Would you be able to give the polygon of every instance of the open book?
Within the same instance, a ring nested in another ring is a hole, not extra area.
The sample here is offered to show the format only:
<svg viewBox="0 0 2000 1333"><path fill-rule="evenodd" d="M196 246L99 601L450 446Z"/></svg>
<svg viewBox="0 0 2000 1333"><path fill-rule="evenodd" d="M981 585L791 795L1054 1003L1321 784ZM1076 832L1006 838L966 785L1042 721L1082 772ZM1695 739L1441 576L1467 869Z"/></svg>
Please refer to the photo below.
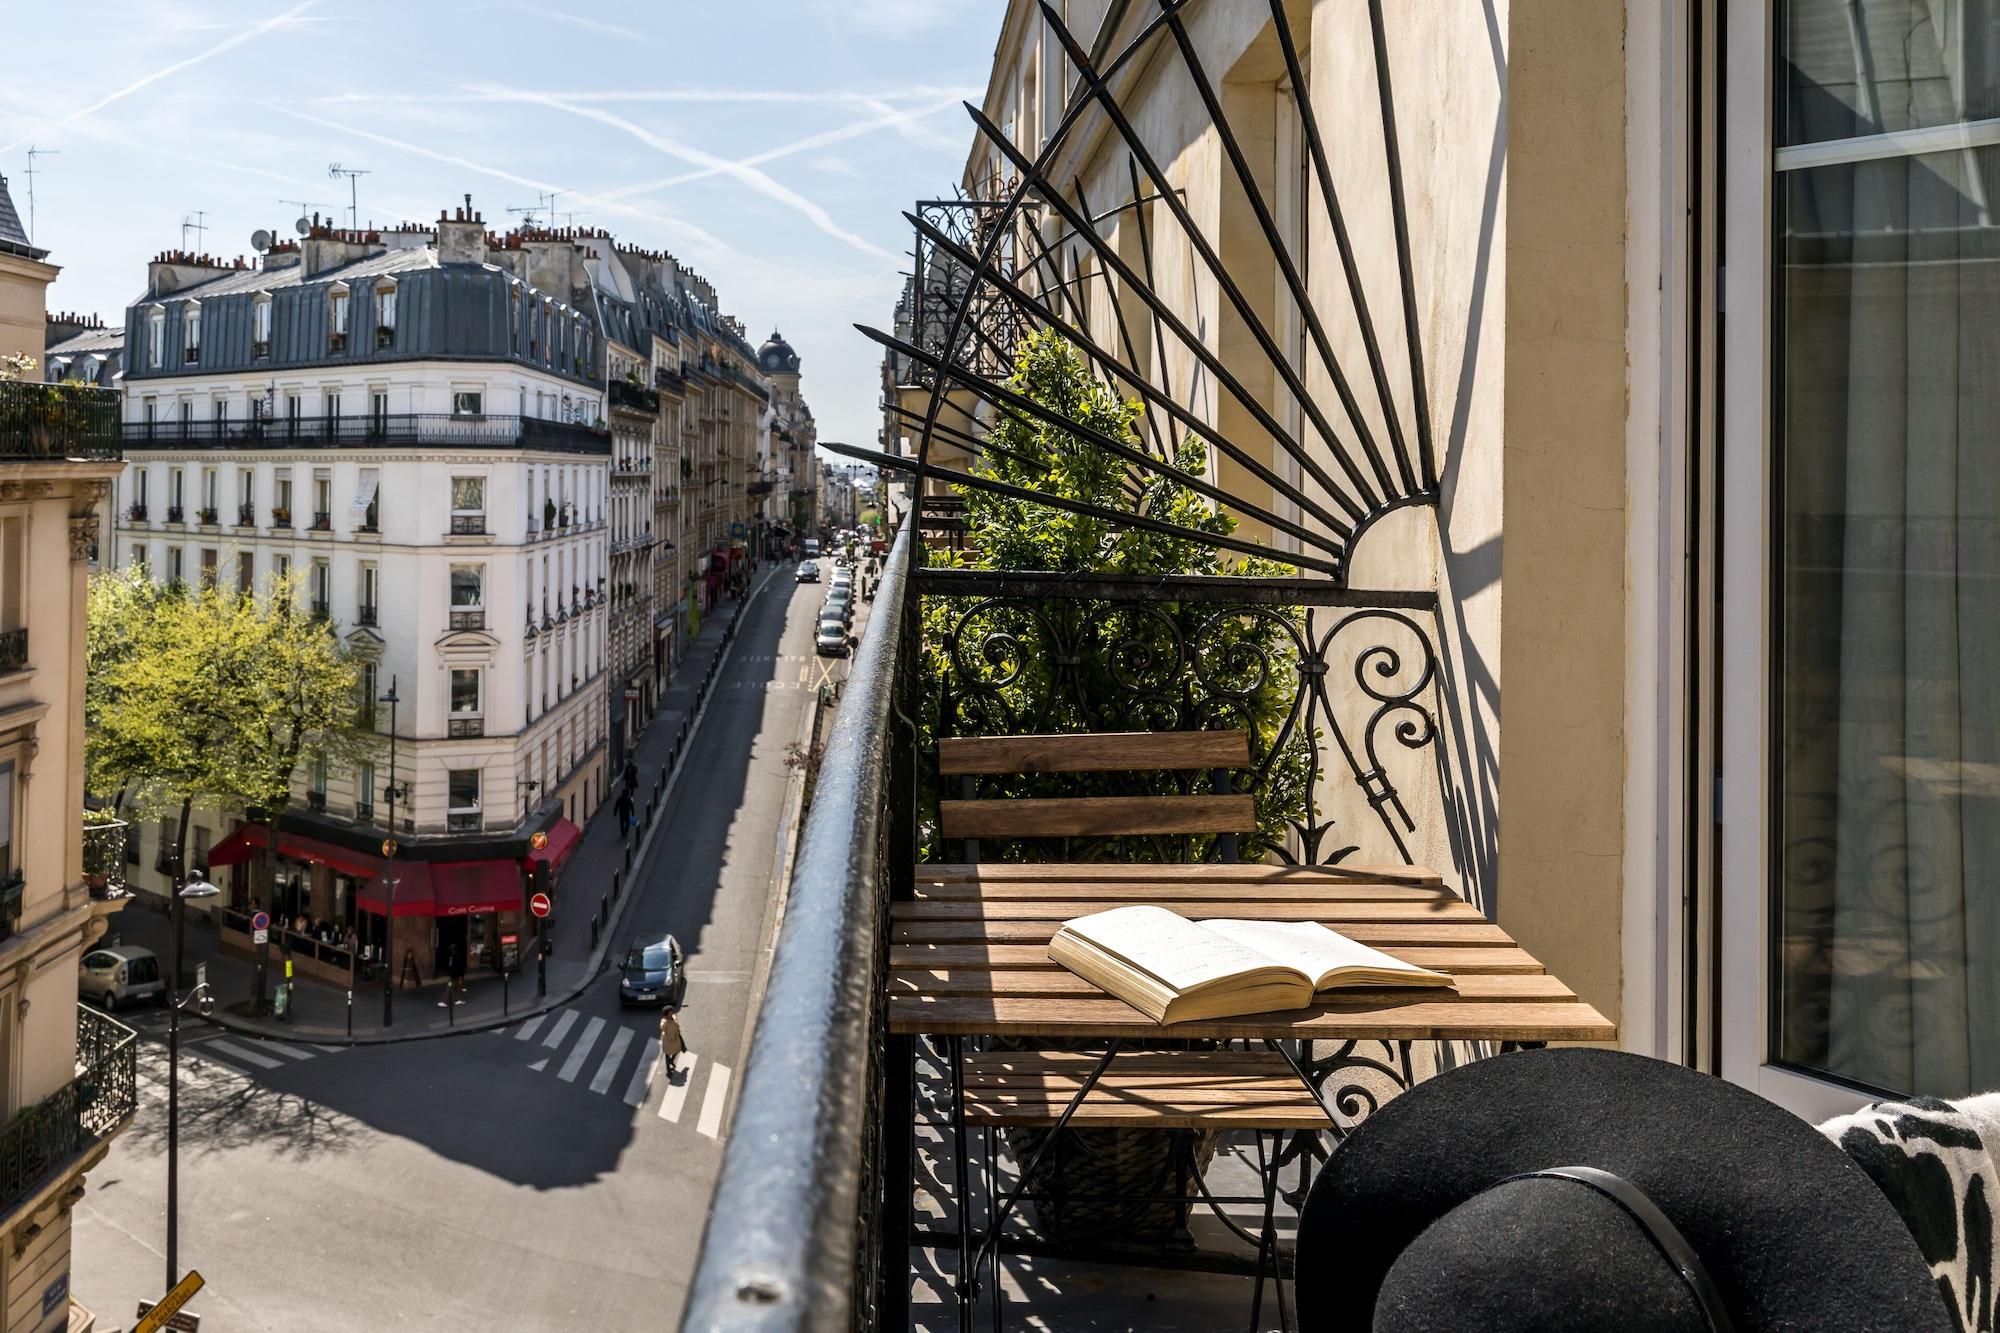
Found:
<svg viewBox="0 0 2000 1333"><path fill-rule="evenodd" d="M1113 909L1069 920L1055 934L1048 949L1050 959L1163 1023L1292 1009L1312 1004L1316 992L1344 988L1453 986L1450 976L1423 969L1356 942L1318 923L1215 919L1196 923L1158 906L1140 905Z"/></svg>

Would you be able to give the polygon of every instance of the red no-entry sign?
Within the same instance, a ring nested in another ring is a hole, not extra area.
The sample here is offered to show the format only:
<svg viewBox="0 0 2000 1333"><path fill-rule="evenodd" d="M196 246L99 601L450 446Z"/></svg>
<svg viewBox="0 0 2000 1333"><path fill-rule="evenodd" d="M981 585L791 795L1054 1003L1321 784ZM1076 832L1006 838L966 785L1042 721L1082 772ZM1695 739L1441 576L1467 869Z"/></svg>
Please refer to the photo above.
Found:
<svg viewBox="0 0 2000 1333"><path fill-rule="evenodd" d="M545 892L536 892L529 898L529 909L536 918L547 918L551 911L551 900Z"/></svg>

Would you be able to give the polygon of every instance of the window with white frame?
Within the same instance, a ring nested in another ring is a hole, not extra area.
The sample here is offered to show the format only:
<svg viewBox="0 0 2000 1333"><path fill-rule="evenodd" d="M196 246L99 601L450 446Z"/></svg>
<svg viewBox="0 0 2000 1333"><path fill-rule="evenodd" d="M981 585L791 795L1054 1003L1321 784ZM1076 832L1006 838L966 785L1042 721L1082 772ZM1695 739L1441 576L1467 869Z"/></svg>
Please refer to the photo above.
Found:
<svg viewBox="0 0 2000 1333"><path fill-rule="evenodd" d="M475 830L479 827L481 818L481 771L477 769L454 769L447 771L447 812L448 826L452 831Z"/></svg>
<svg viewBox="0 0 2000 1333"><path fill-rule="evenodd" d="M199 301L190 300L182 304L183 356L184 363L191 365L198 364L200 359L202 324L202 308Z"/></svg>
<svg viewBox="0 0 2000 1333"><path fill-rule="evenodd" d="M453 476L450 481L451 513L450 528L454 534L477 534L485 532L485 479L480 476Z"/></svg>
<svg viewBox="0 0 2000 1333"><path fill-rule="evenodd" d="M164 307L152 306L147 309L147 365L149 369L158 369L162 367L166 335Z"/></svg>
<svg viewBox="0 0 2000 1333"><path fill-rule="evenodd" d="M397 284L392 280L385 280L377 284L375 291L376 315L376 347L381 348L392 346L397 322Z"/></svg>
<svg viewBox="0 0 2000 1333"><path fill-rule="evenodd" d="M263 358L269 356L272 337L272 299L269 293L259 293L253 298L252 311L252 358Z"/></svg>
<svg viewBox="0 0 2000 1333"><path fill-rule="evenodd" d="M481 673L478 668L453 668L450 673L450 712L455 715L477 715L482 712Z"/></svg>
<svg viewBox="0 0 2000 1333"><path fill-rule="evenodd" d="M289 527L292 522L292 475L289 467L279 467L274 472L273 506L272 521L274 526Z"/></svg>
<svg viewBox="0 0 2000 1333"><path fill-rule="evenodd" d="M180 546L168 546L167 551L167 579L170 584L181 584L184 576L184 552Z"/></svg>
<svg viewBox="0 0 2000 1333"><path fill-rule="evenodd" d="M478 416L483 414L483 393L475 390L454 390L452 411L454 416Z"/></svg>
<svg viewBox="0 0 2000 1333"><path fill-rule="evenodd" d="M1772 801L1732 803L1724 818L1769 817L1768 857L1757 871L1732 877L1724 917L1764 936L1760 959L1725 976L1725 1004L1762 1009L1767 1062L1788 1073L1903 1094L1956 1097L2000 1084L2000 696L1991 688L2000 635L1989 592L2000 583L2000 492L1993 484L2000 381L1992 372L2000 328L2000 90L2000 7L1991 0L1778 0L1774 7L1776 107L1768 246L1771 324L1756 331L1756 356L1768 363L1769 454L1753 461L1775 492L1754 507L1765 532L1771 671L1756 684L1773 716L1725 766L1773 773ZM1731 385L1764 384L1765 366L1730 363ZM1743 436L1730 449L1767 445Z"/></svg>
<svg viewBox="0 0 2000 1333"><path fill-rule="evenodd" d="M335 351L344 350L347 343L349 320L349 290L344 284L336 283L329 286L327 296L329 349Z"/></svg>
<svg viewBox="0 0 2000 1333"><path fill-rule="evenodd" d="M483 566L474 564L452 565L450 572L450 609L451 629L483 629Z"/></svg>

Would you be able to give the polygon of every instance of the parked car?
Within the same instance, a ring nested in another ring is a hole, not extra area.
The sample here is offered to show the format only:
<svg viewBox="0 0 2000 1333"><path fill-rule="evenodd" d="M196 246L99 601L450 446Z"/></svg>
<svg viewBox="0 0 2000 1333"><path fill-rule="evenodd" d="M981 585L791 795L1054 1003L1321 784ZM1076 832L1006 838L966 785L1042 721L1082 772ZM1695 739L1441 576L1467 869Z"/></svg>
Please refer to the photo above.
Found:
<svg viewBox="0 0 2000 1333"><path fill-rule="evenodd" d="M163 970L157 955L142 947L121 945L87 951L79 963L78 993L80 998L91 1002L108 1012L131 1000L148 999L161 1002L165 1000L166 988Z"/></svg>
<svg viewBox="0 0 2000 1333"><path fill-rule="evenodd" d="M817 565L811 560L800 562L794 575L797 583L819 582L819 571Z"/></svg>
<svg viewBox="0 0 2000 1333"><path fill-rule="evenodd" d="M822 619L827 611L838 613L844 622L851 623L853 612L853 596L851 587L843 586L835 586L830 591L823 610Z"/></svg>
<svg viewBox="0 0 2000 1333"><path fill-rule="evenodd" d="M686 981L681 947L671 934L649 941L634 941L629 947L620 971L619 996L621 1005L672 1005L677 1007L685 1001Z"/></svg>
<svg viewBox="0 0 2000 1333"><path fill-rule="evenodd" d="M816 652L820 655L845 656L849 648L847 627L841 619L836 617L820 620L816 636Z"/></svg>

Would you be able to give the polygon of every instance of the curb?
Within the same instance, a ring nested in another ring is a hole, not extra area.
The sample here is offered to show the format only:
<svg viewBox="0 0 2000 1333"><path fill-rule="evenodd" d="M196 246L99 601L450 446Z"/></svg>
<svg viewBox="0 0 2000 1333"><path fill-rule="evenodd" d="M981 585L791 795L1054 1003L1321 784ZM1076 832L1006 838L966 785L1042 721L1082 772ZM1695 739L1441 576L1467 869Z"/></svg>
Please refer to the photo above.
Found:
<svg viewBox="0 0 2000 1333"><path fill-rule="evenodd" d="M339 1030L304 1028L279 1031L216 1014L201 1015L202 1021L246 1037L262 1039L297 1040L347 1047L383 1046L491 1032L566 1006L584 994L601 977L615 927L623 922L638 894L629 891L604 927L581 982L559 996L542 997L518 1011L469 1021L465 1024L401 1035L352 1037ZM696 704L670 754L654 809L656 814L632 857L631 881L636 882L649 860L655 836L663 825L659 813L668 805L685 766L680 762L708 712L713 683L733 654L738 624L775 576L781 562L773 562L771 571L751 591L724 629L720 646L698 689Z"/></svg>

